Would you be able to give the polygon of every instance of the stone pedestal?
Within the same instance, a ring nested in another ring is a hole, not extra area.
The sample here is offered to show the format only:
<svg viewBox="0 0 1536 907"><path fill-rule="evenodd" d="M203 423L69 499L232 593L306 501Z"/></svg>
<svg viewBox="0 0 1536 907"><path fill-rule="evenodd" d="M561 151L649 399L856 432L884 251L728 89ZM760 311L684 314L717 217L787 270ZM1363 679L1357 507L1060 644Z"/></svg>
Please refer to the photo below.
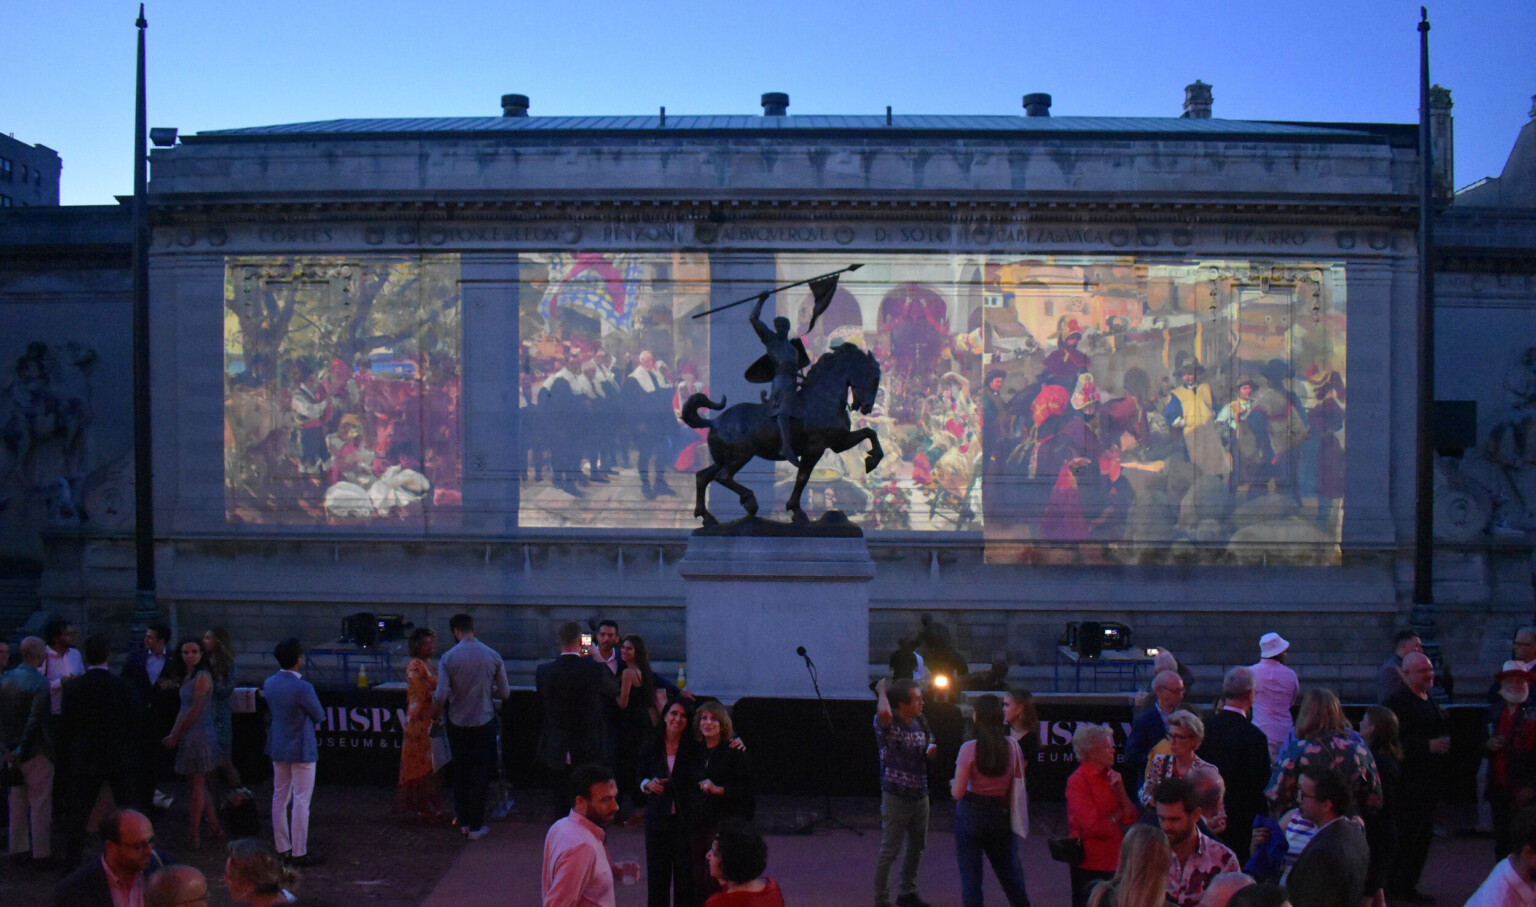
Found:
<svg viewBox="0 0 1536 907"><path fill-rule="evenodd" d="M821 692L827 699L868 697L869 583L875 572L864 538L781 538L693 536L679 568L686 585L686 661L689 687L730 702L743 697L815 698L815 692L798 647L804 646L818 669Z"/></svg>

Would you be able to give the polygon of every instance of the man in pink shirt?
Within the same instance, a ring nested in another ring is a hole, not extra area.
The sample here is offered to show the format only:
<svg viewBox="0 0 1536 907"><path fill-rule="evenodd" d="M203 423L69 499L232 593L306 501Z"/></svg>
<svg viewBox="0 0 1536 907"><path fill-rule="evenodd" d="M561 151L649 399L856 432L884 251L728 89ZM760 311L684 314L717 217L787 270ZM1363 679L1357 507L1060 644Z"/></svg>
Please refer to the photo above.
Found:
<svg viewBox="0 0 1536 907"><path fill-rule="evenodd" d="M1273 632L1262 635L1260 642L1261 660L1250 667L1254 680L1254 690L1252 723L1265 733L1269 743L1269 760L1273 763L1292 730L1293 722L1290 710L1299 695L1299 680L1295 672L1285 664L1289 642L1278 634Z"/></svg>
<svg viewBox="0 0 1536 907"><path fill-rule="evenodd" d="M612 864L607 856L604 828L611 824L618 812L617 787L613 773L603 765L587 764L577 768L572 775L573 808L569 814L552 825L546 836L541 877L542 904L546 907L615 907L614 871L631 873L633 878L638 877L638 863Z"/></svg>

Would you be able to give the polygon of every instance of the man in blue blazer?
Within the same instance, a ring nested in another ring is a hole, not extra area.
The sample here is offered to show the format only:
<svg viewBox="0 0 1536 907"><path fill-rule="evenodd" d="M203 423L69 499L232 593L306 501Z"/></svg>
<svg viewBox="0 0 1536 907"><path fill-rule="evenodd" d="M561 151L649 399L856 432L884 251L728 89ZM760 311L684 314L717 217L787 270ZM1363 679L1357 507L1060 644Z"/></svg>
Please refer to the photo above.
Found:
<svg viewBox="0 0 1536 907"><path fill-rule="evenodd" d="M1155 675L1151 687L1155 699L1151 705L1134 721L1124 749L1124 769L1126 790L1134 800L1142 785L1151 749L1166 736L1168 729L1168 718L1182 703L1185 688L1182 679L1175 671L1167 670Z"/></svg>
<svg viewBox="0 0 1536 907"><path fill-rule="evenodd" d="M280 668L263 683L263 694L271 714L266 754L274 761L274 789L271 815L275 848L284 860L296 866L318 866L320 859L308 853L307 834L311 796L314 788L317 757L316 726L325 716L313 686L299 674L305 658L298 638L290 638L278 643L273 652Z"/></svg>

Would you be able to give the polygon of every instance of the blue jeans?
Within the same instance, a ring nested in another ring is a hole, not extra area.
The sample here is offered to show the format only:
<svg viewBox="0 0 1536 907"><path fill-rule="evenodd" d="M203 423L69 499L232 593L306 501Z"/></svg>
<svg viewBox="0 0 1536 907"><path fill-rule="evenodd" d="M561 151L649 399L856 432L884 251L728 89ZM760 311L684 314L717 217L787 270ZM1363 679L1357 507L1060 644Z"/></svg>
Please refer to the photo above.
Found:
<svg viewBox="0 0 1536 907"><path fill-rule="evenodd" d="M1029 902L1025 888L1024 876L1016 842L1011 831L1007 803L1001 798L986 798L970 794L956 803L953 826L964 907L982 907L982 855L986 855L1011 907L1028 907Z"/></svg>

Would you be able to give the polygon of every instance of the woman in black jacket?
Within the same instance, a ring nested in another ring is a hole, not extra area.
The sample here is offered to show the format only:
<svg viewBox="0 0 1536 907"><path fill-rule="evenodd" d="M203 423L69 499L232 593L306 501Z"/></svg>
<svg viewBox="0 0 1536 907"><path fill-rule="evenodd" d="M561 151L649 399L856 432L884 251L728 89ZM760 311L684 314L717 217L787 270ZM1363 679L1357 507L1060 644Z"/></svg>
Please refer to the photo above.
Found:
<svg viewBox="0 0 1536 907"><path fill-rule="evenodd" d="M692 885L691 842L686 812L689 792L696 782L701 745L688 731L693 716L689 704L679 699L668 703L657 732L652 734L640 751L637 762L638 787L646 798L645 828L648 898L648 907L689 907L693 904Z"/></svg>
<svg viewBox="0 0 1536 907"><path fill-rule="evenodd" d="M690 785L688 811L691 827L691 857L694 882L693 900L697 906L720 889L709 874L705 856L713 841L720 821L727 818L739 818L750 823L755 813L756 780L747 753L730 745L735 733L728 710L720 702L709 701L699 705L694 724L696 738L702 745L694 783Z"/></svg>

